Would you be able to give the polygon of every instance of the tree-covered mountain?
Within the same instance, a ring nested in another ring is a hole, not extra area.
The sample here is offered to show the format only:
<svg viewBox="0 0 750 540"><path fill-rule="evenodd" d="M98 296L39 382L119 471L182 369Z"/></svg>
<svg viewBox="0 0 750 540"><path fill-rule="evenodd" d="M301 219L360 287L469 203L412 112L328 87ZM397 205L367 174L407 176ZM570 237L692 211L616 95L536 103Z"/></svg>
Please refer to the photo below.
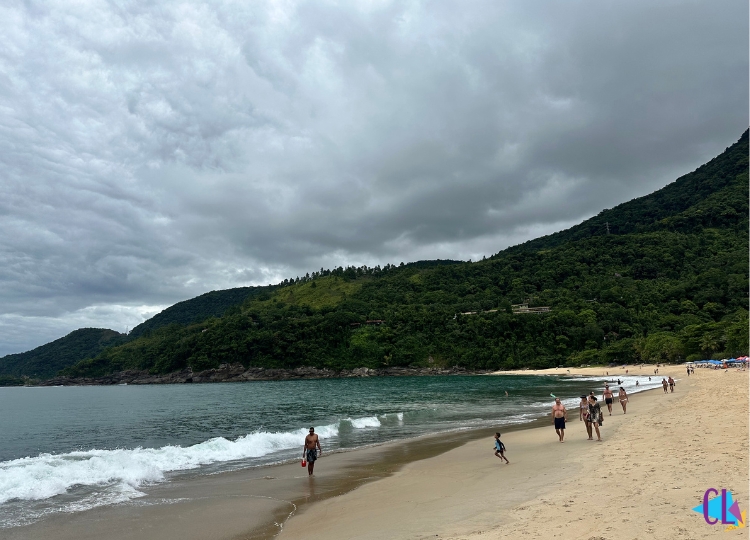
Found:
<svg viewBox="0 0 750 540"><path fill-rule="evenodd" d="M160 328L174 324L181 325L189 325L209 318L222 316L227 309L241 304L247 299L273 290L275 286L260 286L258 287L243 287L209 292L194 298L176 303L158 314L133 328L129 334L129 338L136 338Z"/></svg>
<svg viewBox="0 0 750 540"><path fill-rule="evenodd" d="M508 251L545 249L581 239L610 234L625 234L667 229L684 231L696 227L730 226L735 219L725 219L727 213L738 208L724 209L717 214L705 212L690 215L676 221L663 221L671 216L677 216L734 183L739 175L748 172L748 131L745 131L739 140L720 155L697 169L652 194L632 200L601 212L596 216L568 229L532 240L509 249ZM747 210L747 199L743 204Z"/></svg>
<svg viewBox="0 0 750 540"><path fill-rule="evenodd" d="M100 329L86 328L77 330L64 337L24 353L13 354L0 358L0 385L23 384L23 377L40 379L50 378L61 370L82 360L95 357L104 349L146 335L160 328L171 325L185 326L213 317L220 317L227 309L241 304L247 299L273 290L276 286L261 286L236 288L218 291L212 291L191 299L177 303L137 326L127 335L108 329Z"/></svg>
<svg viewBox="0 0 750 540"><path fill-rule="evenodd" d="M84 359L95 357L106 348L123 343L125 339L125 335L109 329L85 328L76 330L66 336L24 353L6 355L0 359L0 376L13 377L19 378L25 376L36 378L50 378L62 369Z"/></svg>
<svg viewBox="0 0 750 540"><path fill-rule="evenodd" d="M738 142L705 165L656 192L605 211L576 227L511 248L481 262L427 261L407 265L324 270L255 294L225 310L222 317L207 318L196 324L162 326L64 370L68 376L96 376L130 368L162 373L189 368L201 370L236 361L248 366L295 368L301 366L337 368L403 366L463 366L473 368L518 368L610 362L659 361L748 353L748 132ZM549 306L549 313L519 313L510 306L526 301L533 306Z"/></svg>

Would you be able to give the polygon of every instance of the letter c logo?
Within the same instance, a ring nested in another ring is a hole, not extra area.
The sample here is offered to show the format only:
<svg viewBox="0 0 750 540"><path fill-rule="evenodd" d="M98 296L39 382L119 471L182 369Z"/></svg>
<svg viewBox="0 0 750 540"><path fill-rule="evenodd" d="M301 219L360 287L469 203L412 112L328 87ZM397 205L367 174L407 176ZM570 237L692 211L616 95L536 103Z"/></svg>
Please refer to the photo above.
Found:
<svg viewBox="0 0 750 540"><path fill-rule="evenodd" d="M709 495L712 491L713 494L718 496L718 491L713 488L708 488L704 494L703 503L703 513L704 519L708 525L713 525L715 524L720 520L716 519L711 519L709 515Z"/></svg>

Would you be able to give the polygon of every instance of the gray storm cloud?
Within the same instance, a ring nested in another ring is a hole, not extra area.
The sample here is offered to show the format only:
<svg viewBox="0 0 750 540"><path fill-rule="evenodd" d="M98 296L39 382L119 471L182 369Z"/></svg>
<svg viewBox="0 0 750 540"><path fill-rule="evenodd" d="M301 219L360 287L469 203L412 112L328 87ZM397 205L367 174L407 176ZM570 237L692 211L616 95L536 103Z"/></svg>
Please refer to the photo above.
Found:
<svg viewBox="0 0 750 540"><path fill-rule="evenodd" d="M167 305L212 289L273 282L322 267L398 262L428 258L474 259L530 238L569 226L603 209L661 187L719 153L738 138L748 123L748 4L740 1L522 2L358 2L288 1L164 2L5 2L0 12L0 354L23 351L83 326L130 327Z"/></svg>

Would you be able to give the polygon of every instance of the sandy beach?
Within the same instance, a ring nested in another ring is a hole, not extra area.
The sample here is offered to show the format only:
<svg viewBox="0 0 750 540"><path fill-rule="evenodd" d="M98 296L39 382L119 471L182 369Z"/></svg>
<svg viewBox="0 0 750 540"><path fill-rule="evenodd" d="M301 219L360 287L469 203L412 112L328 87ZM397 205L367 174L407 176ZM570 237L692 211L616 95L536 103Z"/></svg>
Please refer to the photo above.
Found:
<svg viewBox="0 0 750 540"><path fill-rule="evenodd" d="M688 378L680 365L659 369L659 377L671 375L679 380L674 394L655 390L634 395L624 416L617 401L602 427L603 443L588 441L577 413L571 415L565 444L558 443L552 426L515 432L503 436L511 464L504 465L492 454L492 437L466 444L433 459L410 463L394 475L363 486L347 494L306 507L286 523L280 538L328 539L441 538L459 539L544 538L604 540L654 538L747 538L748 528L726 532L724 527L707 525L700 514L692 511L709 487L730 489L744 511L748 503L748 372L700 370ZM571 374L602 375L606 368L571 369ZM529 371L529 374L561 374L568 370ZM629 368L648 376L649 366ZM609 374L625 373L618 368Z"/></svg>
<svg viewBox="0 0 750 540"><path fill-rule="evenodd" d="M748 502L748 373L700 370L688 378L681 366L661 367L658 377L671 375L679 380L675 392L665 395L660 389L634 394L625 416L616 400L612 416L605 415L601 442L588 441L577 410L570 412L565 444L560 444L549 420L502 431L510 464L505 466L493 454L493 429L419 438L331 455L323 454L313 479L306 478L298 463L249 469L165 483L149 489L147 496L132 502L69 514L58 514L28 526L3 530L1 536L10 540L41 539L177 540L220 539L410 539L579 538L600 540L653 538L747 538L747 529L725 533L722 526L707 526L701 515L692 511L709 487L730 489L744 511ZM601 376L608 371L615 380L625 369L587 368L570 370L570 375ZM653 376L653 367L629 367L630 375ZM521 372L532 375L569 374L566 369Z"/></svg>

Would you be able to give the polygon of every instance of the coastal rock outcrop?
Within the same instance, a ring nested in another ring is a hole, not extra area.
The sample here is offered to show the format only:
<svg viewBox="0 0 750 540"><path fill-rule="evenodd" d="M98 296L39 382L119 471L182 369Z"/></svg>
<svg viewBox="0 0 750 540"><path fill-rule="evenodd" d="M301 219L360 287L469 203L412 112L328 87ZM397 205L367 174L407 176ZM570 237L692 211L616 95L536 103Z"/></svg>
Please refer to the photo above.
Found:
<svg viewBox="0 0 750 540"><path fill-rule="evenodd" d="M37 384L43 386L124 385L205 383L280 380L365 377L384 376L421 376L436 375L481 374L488 373L490 370L467 370L459 367L442 368L391 367L380 369L362 367L349 370L334 370L307 366L290 369L253 367L245 368L241 363L221 364L218 368L195 372L191 368L166 374L152 374L147 371L129 370L91 378L55 377Z"/></svg>

